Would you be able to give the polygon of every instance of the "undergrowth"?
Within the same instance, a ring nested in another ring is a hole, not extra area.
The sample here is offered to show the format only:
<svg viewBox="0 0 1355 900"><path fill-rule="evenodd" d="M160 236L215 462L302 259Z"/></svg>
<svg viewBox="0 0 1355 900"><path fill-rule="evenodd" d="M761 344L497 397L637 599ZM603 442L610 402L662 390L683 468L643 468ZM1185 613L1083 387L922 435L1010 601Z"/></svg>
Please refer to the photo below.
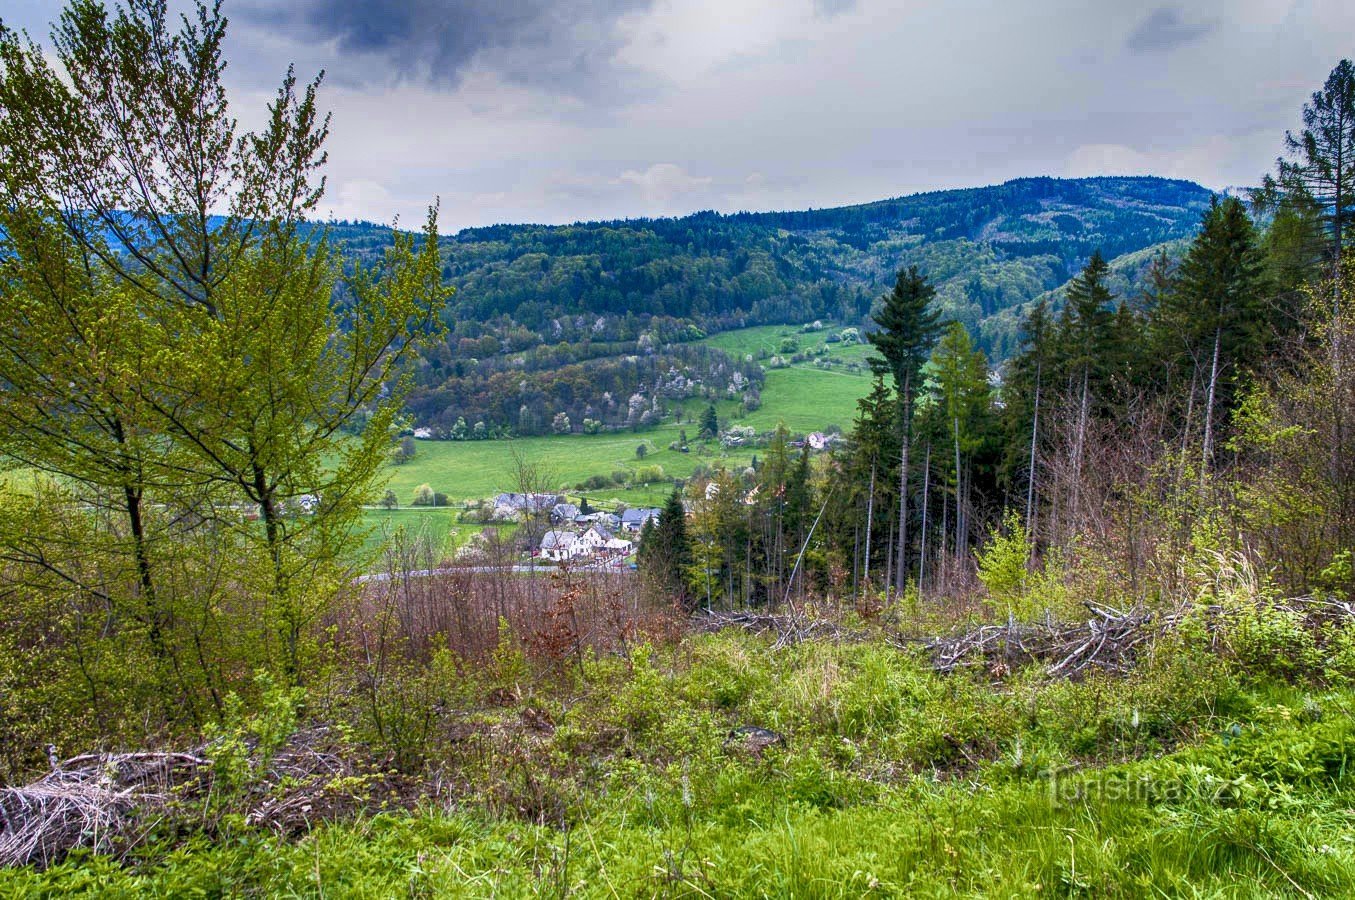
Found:
<svg viewBox="0 0 1355 900"><path fill-rule="evenodd" d="M384 752L425 787L416 810L317 822L300 838L253 828L221 835L150 843L123 860L78 854L44 872L16 869L0 874L3 895L386 897L390 896L767 897L928 896L1341 896L1355 891L1355 783L1348 774L1355 690L1294 681L1292 666L1250 667L1259 646L1224 653L1188 631L1158 643L1129 677L1052 682L1032 668L995 683L986 674L937 676L923 658L879 642L808 641L775 651L768 639L728 631L602 658L590 655L537 680L506 645L489 668L460 675L441 702L424 679L410 688L449 706L419 746L384 748L359 725L351 730L353 752ZM1243 633L1248 641L1291 646L1293 636ZM315 696L313 710L336 713L342 698ZM740 738L751 727L774 737L755 747Z"/></svg>

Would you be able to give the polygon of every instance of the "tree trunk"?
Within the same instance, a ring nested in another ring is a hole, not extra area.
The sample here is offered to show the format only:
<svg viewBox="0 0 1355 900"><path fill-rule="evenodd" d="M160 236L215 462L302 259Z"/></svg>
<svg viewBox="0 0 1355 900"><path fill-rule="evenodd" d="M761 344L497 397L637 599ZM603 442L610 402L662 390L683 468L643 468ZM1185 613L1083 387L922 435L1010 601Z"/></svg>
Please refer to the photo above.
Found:
<svg viewBox="0 0 1355 900"><path fill-rule="evenodd" d="M864 580L866 590L870 591L870 573L872 544L873 516L873 508L875 496L876 462L872 460L869 491L865 543Z"/></svg>
<svg viewBox="0 0 1355 900"><path fill-rule="evenodd" d="M253 499L259 504L261 517L264 524L266 542L272 568L274 601L277 605L281 621L281 635L284 647L284 672L290 682L295 682L299 677L299 644L301 623L286 594L286 576L283 555L284 528L274 495L274 489L269 486L266 474L261 464L254 460L251 465Z"/></svg>
<svg viewBox="0 0 1355 900"><path fill-rule="evenodd" d="M902 590L906 582L907 508L907 490L910 448L912 399L911 392L911 378L907 378L904 383L900 483L897 556L895 570L898 589Z"/></svg>
<svg viewBox="0 0 1355 900"><path fill-rule="evenodd" d="M1041 384L1041 365L1037 362L1036 381L1033 409L1029 461L1028 484L1025 519L1027 532L1031 535L1033 540L1035 530L1034 517L1034 501L1036 480L1038 467L1037 446Z"/></svg>
<svg viewBox="0 0 1355 900"><path fill-rule="evenodd" d="M961 484L962 480L961 457L959 441L959 426L958 417L954 417L953 421L955 476L955 488L956 508L954 549L957 556L961 553L962 544L961 535L963 524L963 518L961 500Z"/></svg>
<svg viewBox="0 0 1355 900"><path fill-rule="evenodd" d="M1084 369L1082 381L1079 413L1075 445L1075 455L1073 469L1072 499L1070 519L1075 529L1078 525L1080 516L1081 482L1086 431L1089 414L1089 371Z"/></svg>
<svg viewBox="0 0 1355 900"><path fill-rule="evenodd" d="M1213 456L1213 421L1219 365L1221 341L1221 325L1216 330L1212 358L1206 405L1204 413L1204 433L1202 451L1202 463L1200 477L1202 487L1211 465Z"/></svg>
<svg viewBox="0 0 1355 900"><path fill-rule="evenodd" d="M928 440L924 465L924 477L922 509L918 590L921 596L925 580L925 567L927 556L929 494L930 476L931 444Z"/></svg>

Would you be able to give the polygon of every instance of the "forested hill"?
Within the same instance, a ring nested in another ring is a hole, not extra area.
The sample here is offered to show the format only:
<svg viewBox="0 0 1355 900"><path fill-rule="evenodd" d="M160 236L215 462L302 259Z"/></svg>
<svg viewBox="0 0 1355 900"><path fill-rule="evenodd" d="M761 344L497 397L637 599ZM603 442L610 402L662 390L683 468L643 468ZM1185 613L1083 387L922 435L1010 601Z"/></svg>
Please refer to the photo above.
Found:
<svg viewBox="0 0 1355 900"><path fill-rule="evenodd" d="M445 238L445 278L458 289L448 313L455 340L495 337L506 349L589 339L632 341L647 329L657 337L689 323L707 332L751 324L807 321L818 317L857 322L900 267L916 263L937 285L942 314L965 323L993 357L1008 356L1016 340L1014 316L995 315L1062 285L1098 247L1110 259L1193 234L1212 194L1192 182L1149 177L1102 177L1085 179L1025 178L995 186L925 193L859 205L806 211L726 214L703 212L679 218L621 220L560 226L506 225L469 229ZM380 247L388 237L379 226L347 222L334 225L334 234L359 252Z"/></svg>

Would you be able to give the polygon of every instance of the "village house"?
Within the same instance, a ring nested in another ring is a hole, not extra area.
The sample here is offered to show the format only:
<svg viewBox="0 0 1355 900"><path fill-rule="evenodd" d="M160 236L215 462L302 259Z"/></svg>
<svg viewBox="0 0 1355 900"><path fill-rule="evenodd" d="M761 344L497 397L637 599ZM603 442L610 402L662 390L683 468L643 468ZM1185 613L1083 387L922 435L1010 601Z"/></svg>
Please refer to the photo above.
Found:
<svg viewBox="0 0 1355 900"><path fill-rule="evenodd" d="M580 514L580 510L578 506L571 503L563 502L555 505L551 511L551 521L557 523L569 523L577 521Z"/></svg>
<svg viewBox="0 0 1355 900"><path fill-rule="evenodd" d="M624 511L621 515L621 527L626 531L634 533L640 532L646 522L652 519L657 523L661 510L657 508L632 508Z"/></svg>
<svg viewBox="0 0 1355 900"><path fill-rule="evenodd" d="M571 532L560 530L549 530L543 536L540 543L540 554L542 558L558 562L562 562L571 560L585 552L578 542L578 536Z"/></svg>
<svg viewBox="0 0 1355 900"><path fill-rule="evenodd" d="M556 494L534 493L510 493L499 493L493 500L494 517L501 519L515 518L525 514L529 515L547 511L564 502L564 498Z"/></svg>

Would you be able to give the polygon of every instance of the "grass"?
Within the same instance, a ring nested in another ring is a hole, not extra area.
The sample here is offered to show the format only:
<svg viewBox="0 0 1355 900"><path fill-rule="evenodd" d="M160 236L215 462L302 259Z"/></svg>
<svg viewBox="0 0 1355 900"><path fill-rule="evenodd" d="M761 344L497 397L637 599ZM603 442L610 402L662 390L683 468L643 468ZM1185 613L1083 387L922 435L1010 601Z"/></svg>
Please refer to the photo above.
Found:
<svg viewBox="0 0 1355 900"><path fill-rule="evenodd" d="M672 478L688 478L698 465L745 467L754 451L725 452L715 442L696 443L697 420L704 403L690 400L683 409L682 422L670 421L645 431L519 438L513 441L452 442L418 441L414 460L389 469L390 486L402 503L408 503L416 487L425 482L457 502L488 497L501 491L518 490L511 453L513 449L549 474L548 483L557 489L575 485L591 476L660 465L667 481L647 486L607 489L587 496L593 501L657 505L669 494ZM869 348L862 345L825 344L824 338L836 328L805 334L789 326L764 326L721 333L706 339L710 345L737 354L773 352L783 337L795 336L802 349L828 348L833 367L819 367L808 363L767 371L760 409L746 415L733 399L716 404L722 422L735 422L770 431L782 422L795 434L836 426L848 430L856 413L856 401L869 391L869 377L860 371L846 371L845 365L863 360ZM690 454L668 449L684 429L689 435ZM643 460L637 458L636 449L643 442L648 452Z"/></svg>
<svg viewBox="0 0 1355 900"><path fill-rule="evenodd" d="M811 641L777 651L767 639L728 632L687 638L671 651L640 646L626 658L589 658L574 673L534 680L499 658L503 674L469 672L442 688L450 697L475 698L510 671L519 695L510 708L482 709L456 719L480 730L422 749L468 785L463 800L328 824L293 839L248 829L150 848L124 866L107 857L77 857L46 872L0 871L0 893L7 896L578 897L1336 897L1355 893L1355 780L1347 763L1355 747L1354 692L1260 680L1198 648L1164 648L1127 678L1053 683L1030 671L994 685L986 675L938 676L921 659L878 642L851 644ZM786 740L757 755L729 744L730 728L743 723L775 728ZM530 709L555 721L551 733L522 737L518 717Z"/></svg>

